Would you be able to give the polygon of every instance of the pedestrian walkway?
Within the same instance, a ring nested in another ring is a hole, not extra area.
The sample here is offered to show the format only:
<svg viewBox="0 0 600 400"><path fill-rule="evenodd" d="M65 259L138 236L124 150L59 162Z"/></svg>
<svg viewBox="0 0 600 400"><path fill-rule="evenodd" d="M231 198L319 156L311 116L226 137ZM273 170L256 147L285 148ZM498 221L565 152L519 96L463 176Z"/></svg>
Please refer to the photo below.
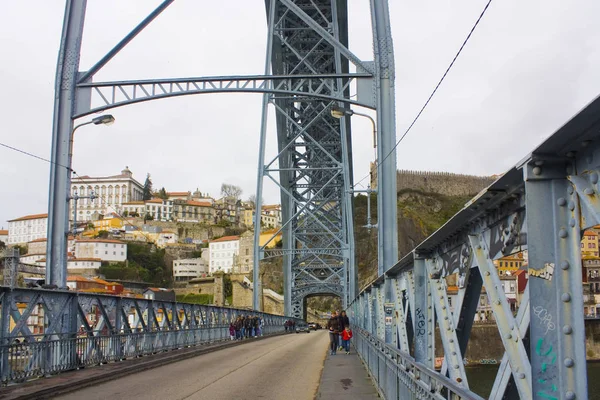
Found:
<svg viewBox="0 0 600 400"><path fill-rule="evenodd" d="M331 356L328 350L327 353L316 399L338 399L351 400L358 399L363 400L378 399L379 396L364 365L352 346L351 351L348 355L343 351L338 351L336 355Z"/></svg>

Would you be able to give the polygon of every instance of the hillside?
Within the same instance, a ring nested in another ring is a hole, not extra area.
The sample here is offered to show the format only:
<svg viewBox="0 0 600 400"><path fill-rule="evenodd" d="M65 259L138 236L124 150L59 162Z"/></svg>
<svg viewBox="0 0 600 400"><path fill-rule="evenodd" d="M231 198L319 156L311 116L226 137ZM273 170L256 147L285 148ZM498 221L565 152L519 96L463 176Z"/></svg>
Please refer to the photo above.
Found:
<svg viewBox="0 0 600 400"><path fill-rule="evenodd" d="M404 189L398 193L398 238L399 258L403 257L428 236L436 230L464 206L464 205L472 196L461 195L457 196L450 196L437 193L429 193L411 189ZM355 221L356 261L358 266L359 284L361 288L377 277L377 229L367 229L362 226L366 224L367 196L360 195L355 198ZM371 204L372 221L376 221L376 195L372 194Z"/></svg>

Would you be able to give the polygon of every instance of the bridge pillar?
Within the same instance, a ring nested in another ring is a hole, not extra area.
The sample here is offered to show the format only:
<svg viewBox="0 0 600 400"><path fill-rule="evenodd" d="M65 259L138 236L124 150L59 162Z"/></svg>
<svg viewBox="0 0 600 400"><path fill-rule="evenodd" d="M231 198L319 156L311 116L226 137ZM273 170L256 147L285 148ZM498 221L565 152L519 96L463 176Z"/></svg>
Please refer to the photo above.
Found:
<svg viewBox="0 0 600 400"><path fill-rule="evenodd" d="M523 168L525 186L527 215L530 306L530 356L532 376L532 392L541 398L562 398L566 399L587 398L587 380L584 326L580 239L581 234L579 200L573 186L566 178L566 162L543 162L539 161L529 161Z"/></svg>
<svg viewBox="0 0 600 400"><path fill-rule="evenodd" d="M48 219L46 270L46 283L55 285L61 288L66 288L67 270L67 233L69 217L68 196L70 192L72 155L70 146L72 138L74 108L76 99L76 87L78 75L81 45L87 0L67 0L57 68L56 79L54 113L50 173Z"/></svg>

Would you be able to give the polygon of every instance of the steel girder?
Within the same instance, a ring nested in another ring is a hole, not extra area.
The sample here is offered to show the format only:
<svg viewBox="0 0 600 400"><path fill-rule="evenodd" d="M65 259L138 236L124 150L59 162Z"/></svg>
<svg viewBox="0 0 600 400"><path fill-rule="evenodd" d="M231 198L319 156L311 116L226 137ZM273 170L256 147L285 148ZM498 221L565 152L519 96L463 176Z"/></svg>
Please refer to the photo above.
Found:
<svg viewBox="0 0 600 400"><path fill-rule="evenodd" d="M487 298L487 306L493 315L505 351L489 399L509 398L586 399L588 395L586 364L584 310L580 245L583 230L600 224L600 169L597 161L600 156L600 98L597 98L513 168L468 203L462 210L360 294L350 307L352 317L360 327L360 340L364 342L362 357L382 357L391 360L388 370L401 385L391 389L381 377L376 379L387 398L405 398L407 392L418 398L448 398L446 392L464 393L461 398L481 398L470 391L462 365L479 301ZM528 282L520 300L520 306L517 315L512 309L492 260L524 250L528 250ZM445 362L440 372L433 370L434 342L432 333L438 324ZM380 298L389 281L394 284L391 312L382 313L374 299ZM451 313L444 277L457 273L459 292ZM414 360L427 367L426 379L427 395L422 395L423 374L405 374L403 370L409 371ZM390 325L393 338L388 344L381 339L381 332Z"/></svg>
<svg viewBox="0 0 600 400"><path fill-rule="evenodd" d="M255 245L255 296L259 295L258 267L260 259L283 256L285 283L285 315L304 316L304 298L318 294L329 294L339 296L345 306L356 289L356 270L354 266L354 241L351 185L352 168L350 128L348 119L339 120L331 116L330 109L350 99L348 74L349 60L363 70L371 69L347 50L346 1L316 0L266 0L269 29L269 43L265 72L295 80L297 76L312 76L315 87L320 87L325 83L320 76L335 76L331 99L291 96L283 98L269 93L265 94L257 195L257 200L261 199L263 177L269 179L279 187L282 200L283 227L274 236L283 231L283 248L271 250L259 246L257 238ZM264 159L264 147L266 143L266 113L268 107L273 107L276 117L279 154L270 161ZM255 226L260 226L258 222L260 217L257 212Z"/></svg>

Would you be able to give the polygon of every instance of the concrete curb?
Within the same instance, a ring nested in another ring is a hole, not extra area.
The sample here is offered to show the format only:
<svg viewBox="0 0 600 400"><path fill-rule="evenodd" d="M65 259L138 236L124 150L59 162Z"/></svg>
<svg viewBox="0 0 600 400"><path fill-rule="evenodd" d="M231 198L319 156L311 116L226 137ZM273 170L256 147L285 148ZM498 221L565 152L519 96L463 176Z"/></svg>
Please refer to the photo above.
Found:
<svg viewBox="0 0 600 400"><path fill-rule="evenodd" d="M75 371L71 371L47 378L42 378L32 381L3 388L0 392L0 400L48 399L119 378L169 364L227 348L234 347L244 344L251 343L287 334L283 332L266 336L238 341L223 341L206 345L199 345L192 348L174 350L119 362L115 362L99 366L95 366Z"/></svg>

